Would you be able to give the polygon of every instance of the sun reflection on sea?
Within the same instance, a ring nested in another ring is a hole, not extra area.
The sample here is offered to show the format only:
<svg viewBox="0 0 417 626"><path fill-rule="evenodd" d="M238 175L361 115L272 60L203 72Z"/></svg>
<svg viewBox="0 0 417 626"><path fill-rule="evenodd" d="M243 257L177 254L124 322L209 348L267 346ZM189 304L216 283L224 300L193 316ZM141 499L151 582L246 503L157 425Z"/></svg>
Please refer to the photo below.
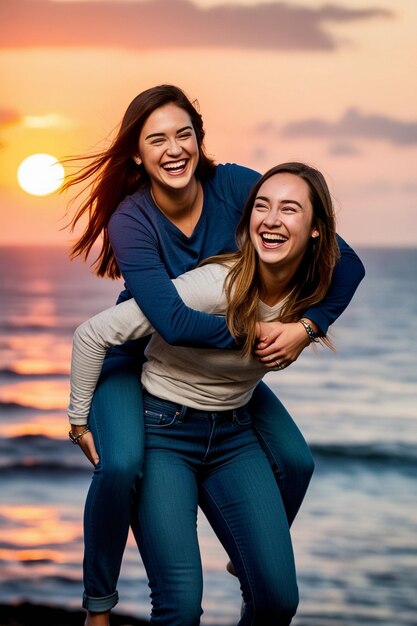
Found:
<svg viewBox="0 0 417 626"><path fill-rule="evenodd" d="M6 321L15 328L26 328L36 326L40 328L58 327L59 321L56 303L52 298L46 297L42 297L32 300L29 308L20 309L19 314L15 314Z"/></svg>
<svg viewBox="0 0 417 626"><path fill-rule="evenodd" d="M20 374L43 374L68 373L69 369L70 355L71 346L67 336L44 332L41 333L9 336L2 347L2 355L1 360L8 369Z"/></svg>
<svg viewBox="0 0 417 626"><path fill-rule="evenodd" d="M14 383L1 388L0 393L0 401L6 403L15 403L27 407L34 407L40 410L65 409L68 403L68 383L66 380L58 381L52 381L44 380L42 381L27 381Z"/></svg>
<svg viewBox="0 0 417 626"><path fill-rule="evenodd" d="M15 560L25 564L39 562L49 562L60 563L64 562L63 555L59 552L55 550L41 548L41 549L14 550L8 549L0 549L0 560L4 561L9 560Z"/></svg>
<svg viewBox="0 0 417 626"><path fill-rule="evenodd" d="M6 437L19 437L27 435L41 435L55 439L60 438L67 439L68 427L68 421L63 413L48 414L38 414L27 417L22 421L16 421L15 417L6 423L2 423L0 429L1 436Z"/></svg>
<svg viewBox="0 0 417 626"><path fill-rule="evenodd" d="M2 532L2 550L14 548L19 556L19 560L22 560L22 552L38 550L49 550L51 545L59 546L68 544L76 540L80 534L79 524L74 524L72 520L65 517L65 508L60 510L56 507L50 506L29 506L9 504L0 507L0 517L4 528Z"/></svg>

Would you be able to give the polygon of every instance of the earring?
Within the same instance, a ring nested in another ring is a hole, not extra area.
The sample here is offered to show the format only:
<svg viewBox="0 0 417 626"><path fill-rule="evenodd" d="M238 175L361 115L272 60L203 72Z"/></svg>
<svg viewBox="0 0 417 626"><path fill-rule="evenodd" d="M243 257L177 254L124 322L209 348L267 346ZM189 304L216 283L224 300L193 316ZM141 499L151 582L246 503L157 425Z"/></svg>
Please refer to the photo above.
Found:
<svg viewBox="0 0 417 626"><path fill-rule="evenodd" d="M133 159L136 164L137 166L138 164L138 166L142 164L142 161L139 155L135 155L137 156L133 156Z"/></svg>

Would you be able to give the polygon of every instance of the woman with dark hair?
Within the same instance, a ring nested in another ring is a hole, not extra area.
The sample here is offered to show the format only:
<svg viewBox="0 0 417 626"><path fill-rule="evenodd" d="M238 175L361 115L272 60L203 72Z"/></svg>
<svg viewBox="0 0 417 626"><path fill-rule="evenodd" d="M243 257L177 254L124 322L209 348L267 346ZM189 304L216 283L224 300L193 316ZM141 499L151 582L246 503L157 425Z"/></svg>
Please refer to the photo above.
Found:
<svg viewBox="0 0 417 626"><path fill-rule="evenodd" d="M232 335L241 346L240 350L200 349L172 346L156 333L133 299L100 313L78 327L74 335L71 373L70 418L87 416L106 351L109 347L153 333L146 349L146 360L142 372L144 419L146 431L144 473L138 492L138 502L132 525L149 580L152 602L151 622L173 626L197 626L201 621L202 575L197 533L197 507L200 506L235 566L244 599L240 625L284 626L290 624L298 603L296 575L287 515L266 451L261 447L252 423L251 396L266 370L252 355L259 321L278 320L309 325L301 316L304 309L321 301L328 291L339 255L331 196L321 172L301 163L286 163L270 169L255 186L249 198L237 230L238 251L209 258L199 267L173 280L174 287L188 305L225 318Z"/></svg>
<svg viewBox="0 0 417 626"><path fill-rule="evenodd" d="M202 118L185 94L175 86L161 85L147 90L138 95L128 107L116 137L107 150L86 160L87 164L66 183L65 190L78 183L86 183L87 195L71 221L72 228L86 215L88 219L84 232L72 249L72 255L88 257L96 240L102 239L101 249L95 264L97 276L123 277L126 286L117 303L133 297L154 328L168 344L196 348L217 348L232 352L240 347L230 332L224 318L195 310L183 302L171 280L210 256L236 250L235 230L250 190L260 177L258 172L233 164L216 164L205 154ZM144 443L141 390L137 382L144 358L145 338L108 351L89 415L71 417L71 439L80 445L95 467L85 506L84 606L88 611L87 626L107 626L109 611L119 601L116 587L130 522L131 506L142 470ZM279 362L283 368L295 360L316 334L326 335L328 328L347 306L363 276L363 265L351 248L338 237L341 257L335 269L330 289L322 302L306 306L303 315L306 325L275 322L259 326L257 355L268 368ZM257 434L271 451L271 461L281 493L289 525L293 521L309 483L314 465L309 449L295 424L283 406L265 384L260 382L252 396L254 423Z"/></svg>

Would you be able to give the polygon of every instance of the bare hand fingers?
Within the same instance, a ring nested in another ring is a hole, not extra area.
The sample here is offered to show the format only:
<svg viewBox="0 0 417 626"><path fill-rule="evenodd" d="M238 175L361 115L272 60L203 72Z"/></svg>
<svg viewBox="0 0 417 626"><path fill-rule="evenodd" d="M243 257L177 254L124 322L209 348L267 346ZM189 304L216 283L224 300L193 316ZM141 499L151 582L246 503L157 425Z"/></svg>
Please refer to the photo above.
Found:
<svg viewBox="0 0 417 626"><path fill-rule="evenodd" d="M87 458L94 466L98 464L99 460L99 456L95 447L94 439L90 431L82 439L79 444L79 446Z"/></svg>
<svg viewBox="0 0 417 626"><path fill-rule="evenodd" d="M287 365L288 364L286 361L280 360L278 358L275 358L271 359L267 359L269 360L263 359L258 359L264 366L270 369L279 370L284 369Z"/></svg>

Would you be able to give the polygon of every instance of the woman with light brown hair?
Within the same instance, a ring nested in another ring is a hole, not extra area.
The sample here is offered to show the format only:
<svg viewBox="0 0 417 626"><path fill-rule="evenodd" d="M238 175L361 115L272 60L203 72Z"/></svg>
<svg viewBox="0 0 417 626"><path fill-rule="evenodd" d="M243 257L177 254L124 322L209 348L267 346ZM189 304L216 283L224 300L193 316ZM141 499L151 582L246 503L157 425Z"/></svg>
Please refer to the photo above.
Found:
<svg viewBox="0 0 417 626"><path fill-rule="evenodd" d="M207 349L172 346L157 333L133 299L100 313L78 327L74 336L71 372L70 420L87 416L107 348L151 334L141 377L144 404L145 442L144 474L138 489L138 500L132 525L151 588L152 606L151 623L184 626L195 626L201 622L202 575L196 526L197 506L201 507L231 560L241 585L244 603L240 625L284 626L290 624L298 603L296 575L288 521L282 497L271 468L271 451L260 443L254 427L250 402L254 391L267 370L253 355L254 342L259 333L258 326L271 321L299 323L312 341L318 341L308 321L301 317L303 309L321 301L328 291L339 255L332 202L326 182L319 171L303 163L286 163L271 169L256 183L249 197L237 230L238 251L207 259L201 266L171 281L187 306L224 318L240 350ZM278 361L273 369L281 369Z"/></svg>

